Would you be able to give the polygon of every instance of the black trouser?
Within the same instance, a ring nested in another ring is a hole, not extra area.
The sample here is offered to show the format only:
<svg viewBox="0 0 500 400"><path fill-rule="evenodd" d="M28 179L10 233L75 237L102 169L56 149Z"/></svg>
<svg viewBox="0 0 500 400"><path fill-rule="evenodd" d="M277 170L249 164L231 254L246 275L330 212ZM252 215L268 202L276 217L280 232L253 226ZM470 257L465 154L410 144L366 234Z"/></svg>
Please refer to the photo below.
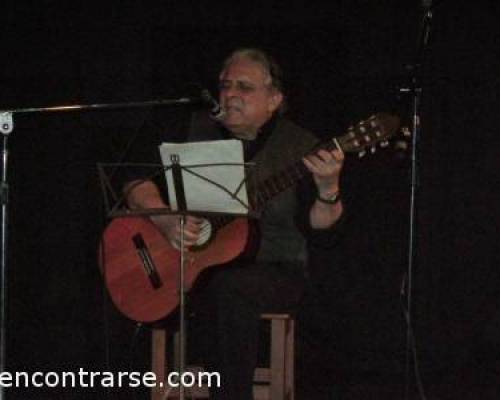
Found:
<svg viewBox="0 0 500 400"><path fill-rule="evenodd" d="M258 264L247 266L227 266L212 272L210 277L204 280L203 288L195 291L192 300L198 322L201 326L202 337L194 338L202 343L202 352L206 369L211 372L218 372L221 376L221 388L210 388L210 398L218 400L234 399L245 400L252 400L252 385L254 370L257 364L259 329L260 313L293 311L302 295L304 284L304 276L300 268L280 263L271 264Z"/></svg>

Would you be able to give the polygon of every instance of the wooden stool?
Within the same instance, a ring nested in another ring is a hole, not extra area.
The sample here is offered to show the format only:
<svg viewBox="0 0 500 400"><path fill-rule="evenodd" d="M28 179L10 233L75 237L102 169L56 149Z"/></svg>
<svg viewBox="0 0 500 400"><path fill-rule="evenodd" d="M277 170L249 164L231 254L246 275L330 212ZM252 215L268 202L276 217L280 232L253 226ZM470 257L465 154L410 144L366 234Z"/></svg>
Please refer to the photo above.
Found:
<svg viewBox="0 0 500 400"><path fill-rule="evenodd" d="M270 364L268 368L256 368L254 376L254 398L260 400L294 400L294 319L288 314L262 314L260 319L271 322ZM166 347L167 332L161 328L152 328L152 370L156 375L158 381L165 381L168 371L166 360ZM208 388L193 387L186 390L190 397L199 398L208 398ZM162 387L156 387L152 389L151 400L163 400L167 384ZM178 397L178 390L172 390L168 398ZM188 366L186 370L194 370Z"/></svg>

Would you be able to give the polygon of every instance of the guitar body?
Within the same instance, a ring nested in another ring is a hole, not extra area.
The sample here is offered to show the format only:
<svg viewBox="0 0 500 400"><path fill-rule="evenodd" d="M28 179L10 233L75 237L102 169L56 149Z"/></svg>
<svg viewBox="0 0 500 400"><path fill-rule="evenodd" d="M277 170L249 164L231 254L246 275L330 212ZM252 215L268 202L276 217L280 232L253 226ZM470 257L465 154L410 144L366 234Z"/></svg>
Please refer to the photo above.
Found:
<svg viewBox="0 0 500 400"><path fill-rule="evenodd" d="M142 217L123 217L114 219L104 232L100 254L100 266L109 292L114 303L121 312L133 320L143 322L152 322L164 318L179 306L179 280L180 252L169 243L150 220ZM208 245L196 251L191 251L185 254L185 286L188 290L202 271L208 267L227 263L242 253L246 246L249 233L248 224L246 218L237 218L225 226L217 230Z"/></svg>

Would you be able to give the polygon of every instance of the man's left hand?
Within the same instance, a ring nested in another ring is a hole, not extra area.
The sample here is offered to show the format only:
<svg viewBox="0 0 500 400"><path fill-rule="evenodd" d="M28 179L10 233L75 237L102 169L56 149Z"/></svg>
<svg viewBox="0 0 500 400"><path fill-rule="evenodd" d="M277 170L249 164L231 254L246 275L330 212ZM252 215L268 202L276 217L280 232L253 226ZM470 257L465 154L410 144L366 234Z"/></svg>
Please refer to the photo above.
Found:
<svg viewBox="0 0 500 400"><path fill-rule="evenodd" d="M314 180L318 189L318 194L322 197L327 197L339 191L339 179L344 160L344 155L342 151L338 150L334 150L330 151L321 149L316 153L303 158L303 161L306 167L313 175Z"/></svg>

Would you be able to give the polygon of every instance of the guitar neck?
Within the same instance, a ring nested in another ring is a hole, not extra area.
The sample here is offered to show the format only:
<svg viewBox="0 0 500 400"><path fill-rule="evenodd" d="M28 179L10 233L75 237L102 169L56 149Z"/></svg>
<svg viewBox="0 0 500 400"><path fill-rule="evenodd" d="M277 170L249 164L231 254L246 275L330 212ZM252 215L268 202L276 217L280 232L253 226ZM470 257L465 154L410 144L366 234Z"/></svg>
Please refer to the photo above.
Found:
<svg viewBox="0 0 500 400"><path fill-rule="evenodd" d="M346 134L321 142L316 146L306 155L315 153L321 149L330 151L336 149L343 151L345 153L358 153L361 157L369 147L374 150L376 145L380 142L383 147L388 138L394 135L399 127L399 118L389 114L379 113L348 128L348 130ZM270 200L280 193L293 186L308 173L307 169L301 159L293 164L274 175L257 184L255 188L251 202L253 209L260 210ZM234 217L217 217L213 223L216 228L221 227L234 220Z"/></svg>
<svg viewBox="0 0 500 400"><path fill-rule="evenodd" d="M267 179L258 185L255 193L254 202L254 207L259 210L267 202L280 193L293 186L305 176L309 173L301 159L293 164ZM310 152L307 155L314 153L321 149L329 150L336 149L340 149L340 144L334 139L319 144Z"/></svg>

